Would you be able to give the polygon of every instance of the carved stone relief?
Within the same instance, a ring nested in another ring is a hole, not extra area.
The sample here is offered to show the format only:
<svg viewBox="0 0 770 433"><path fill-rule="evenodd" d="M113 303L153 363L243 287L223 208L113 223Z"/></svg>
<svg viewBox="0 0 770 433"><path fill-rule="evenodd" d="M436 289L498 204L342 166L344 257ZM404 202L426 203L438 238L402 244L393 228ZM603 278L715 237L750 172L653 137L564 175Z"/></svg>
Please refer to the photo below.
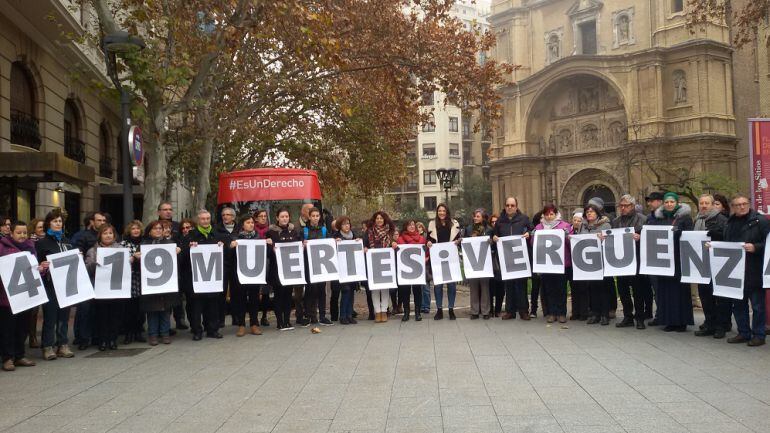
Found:
<svg viewBox="0 0 770 433"><path fill-rule="evenodd" d="M612 122L609 127L609 136L612 146L618 146L622 144L626 141L626 137L627 133L625 126L620 122Z"/></svg>
<svg viewBox="0 0 770 433"><path fill-rule="evenodd" d="M677 70L673 72L674 99L674 105L682 104L687 102L687 82L686 73L681 70Z"/></svg>
<svg viewBox="0 0 770 433"><path fill-rule="evenodd" d="M573 151L573 138L571 130L567 129L562 129L559 133L558 139L560 152L565 153Z"/></svg>
<svg viewBox="0 0 770 433"><path fill-rule="evenodd" d="M583 149L595 149L600 147L599 134L599 130L594 124L589 124L584 126L581 130L581 145Z"/></svg>
<svg viewBox="0 0 770 433"><path fill-rule="evenodd" d="M599 105L599 89L596 87L584 87L579 90L578 99L578 109L580 113L588 113L598 111Z"/></svg>

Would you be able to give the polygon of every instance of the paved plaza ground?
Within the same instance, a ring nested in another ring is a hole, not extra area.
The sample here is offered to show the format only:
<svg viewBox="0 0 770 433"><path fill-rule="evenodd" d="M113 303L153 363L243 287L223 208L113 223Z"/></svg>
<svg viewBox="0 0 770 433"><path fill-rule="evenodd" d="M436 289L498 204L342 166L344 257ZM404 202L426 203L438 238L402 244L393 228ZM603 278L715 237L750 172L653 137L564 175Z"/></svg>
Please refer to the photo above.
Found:
<svg viewBox="0 0 770 433"><path fill-rule="evenodd" d="M666 333L655 327L643 331L571 322L564 328L547 325L542 318L533 321L469 320L466 313L456 321L390 321L384 325L362 320L359 325L322 327L322 334L313 335L308 328L280 333L272 327L261 336L234 337L235 328L226 327L224 339L193 342L187 333L180 333L171 346L134 344L120 348L149 349L130 357L89 358L96 350L78 352L74 360L38 361L38 366L0 374L0 430L12 432L406 432L717 432L770 431L770 349L731 345L722 340L694 337L692 333Z"/></svg>

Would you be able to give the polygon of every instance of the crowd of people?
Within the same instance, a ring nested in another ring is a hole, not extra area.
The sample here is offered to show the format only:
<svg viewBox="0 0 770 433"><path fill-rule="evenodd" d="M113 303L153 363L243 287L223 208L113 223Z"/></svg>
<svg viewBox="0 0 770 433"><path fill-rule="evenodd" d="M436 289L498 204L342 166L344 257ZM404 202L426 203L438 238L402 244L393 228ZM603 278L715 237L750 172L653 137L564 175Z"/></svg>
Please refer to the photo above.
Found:
<svg viewBox="0 0 770 433"><path fill-rule="evenodd" d="M49 272L48 255L74 249L80 251L93 282L98 248L128 248L131 254L131 299L95 299L74 305L73 344L80 351L95 345L101 351L116 349L120 343L172 344L172 336L189 328L193 340L221 339L227 313L238 337L261 334L269 324L268 311L273 309L277 328L282 331L314 325L356 325L359 315L354 306L355 292L365 292L369 320L380 324L399 314L402 321L419 320L431 312L431 294L436 304L433 320L444 320L444 295L449 320L455 320L456 283L432 285L429 272L427 285L404 286L391 290L368 290L366 282L282 285L270 247L267 285L240 284L237 276L235 250L240 239L265 239L269 246L287 242L302 242L315 239L361 240L365 248L396 248L404 244L424 245L426 252L434 243L459 242L463 237L488 236L495 256L495 243L499 237L519 235L531 240L536 230L561 229L566 235L595 234L600 238L608 228L633 228L637 247L643 225L672 226L676 241L685 230L707 231L712 241L743 242L746 253L744 299L738 300L715 296L710 283L697 286L705 318L694 335L724 338L732 329L734 315L737 333L726 342L762 346L765 342L765 294L762 284L764 243L770 229L768 219L751 208L747 196L701 195L696 215L674 192L653 193L646 197L646 209L630 195L623 195L618 202L618 216L607 215L601 198L594 198L566 218L556 205L548 204L531 218L520 210L516 197L508 197L500 214L488 215L484 209L475 209L467 226L461 225L445 204L439 204L428 226L411 218L397 225L385 211L377 211L356 230L349 216L333 217L310 204L303 205L296 225L288 209L278 209L271 225L265 209L238 217L233 208L223 207L217 225L208 211L200 209L196 218L174 221L172 204L165 202L158 205L158 219L146 225L134 220L119 234L104 212L87 214L83 229L68 239L63 230L64 218L59 208L29 223L3 218L0 228L0 256L26 251L36 255L49 301L40 307L13 315L4 289L0 289L0 349L4 370L36 365L26 354L26 346L41 349L43 360L75 357L69 343L70 308L59 307ZM666 332L685 332L694 322L691 284L680 283L679 242L675 242L676 275L670 277L638 275L591 281L574 281L570 267L569 244L566 249L565 274L547 274L502 281L497 258L493 260L495 277L467 280L470 293L470 319L533 320L540 309L547 323L581 321L589 325L607 325L615 318L619 297L623 315L616 328L659 326ZM179 293L141 295L141 244L175 243L178 256ZM221 293L194 293L189 248L203 244L218 244L224 248L225 290ZM42 310L42 329L38 340L39 310Z"/></svg>

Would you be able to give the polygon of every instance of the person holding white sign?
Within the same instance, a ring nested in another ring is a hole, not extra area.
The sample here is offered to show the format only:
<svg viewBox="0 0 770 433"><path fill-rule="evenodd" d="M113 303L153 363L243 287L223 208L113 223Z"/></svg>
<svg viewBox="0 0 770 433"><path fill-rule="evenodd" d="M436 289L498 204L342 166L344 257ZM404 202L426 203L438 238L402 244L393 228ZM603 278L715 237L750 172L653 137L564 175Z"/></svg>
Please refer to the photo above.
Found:
<svg viewBox="0 0 770 433"><path fill-rule="evenodd" d="M44 226L46 230L46 236L35 244L38 261L44 267L42 275L49 301L43 307L42 346L43 358L47 360L53 360L59 358L71 358L75 356L68 346L68 334L70 307L60 308L56 297L52 279L48 270L48 256L73 249L73 247L64 235L62 214L60 209L54 209L47 214L44 221Z"/></svg>
<svg viewBox="0 0 770 433"><path fill-rule="evenodd" d="M141 275L139 258L141 257L140 247L142 242L143 224L138 220L133 220L125 227L121 244L122 248L127 248L133 260L131 264L131 299L126 301L123 324L124 339L122 344L129 344L134 341L142 343L147 341L144 335L144 327L146 316L141 310ZM188 270L186 271L180 267L180 274L182 278L192 273Z"/></svg>
<svg viewBox="0 0 770 433"><path fill-rule="evenodd" d="M732 326L731 314L732 308L732 301L728 298L713 295L714 290L712 282L705 284L698 284L698 291L704 315L704 322L695 333L696 336L712 336L718 339L724 338L726 333ZM715 205L714 197L709 194L702 194L699 198L698 206L699 211L694 222L694 231L706 231L711 241L722 241L724 237L724 231L727 224L728 216L723 214Z"/></svg>
<svg viewBox="0 0 770 433"><path fill-rule="evenodd" d="M590 325L600 323L604 326L609 325L610 293L614 293L614 281L610 276L601 280L586 281L586 285L589 297L590 315L586 323ZM595 204L589 204L582 209L584 217L580 228L577 234L595 234L599 237L602 232L611 228L609 220Z"/></svg>
<svg viewBox="0 0 770 433"><path fill-rule="evenodd" d="M308 283L305 287L305 291L304 298L306 319L312 324L332 325L332 323L326 316L326 282L320 282L318 283ZM308 257L307 241L317 239L326 239L330 234L327 229L321 222L321 210L315 207L311 207L308 213L309 219L302 231L303 242L305 246L306 261L305 259L306 274L309 282L310 271L309 267L310 261Z"/></svg>
<svg viewBox="0 0 770 433"><path fill-rule="evenodd" d="M636 325L636 329L646 329L645 321L648 317L652 317L652 311L647 311L645 300L651 296L649 284L643 275L639 275L637 265L637 274L632 276L617 276L617 284L624 317L621 322L615 324L617 328L630 327ZM644 215L636 211L636 199L628 193L620 197L618 206L621 213L611 223L612 229L625 228L633 229L634 246L638 258L640 234L647 219Z"/></svg>
<svg viewBox="0 0 770 433"><path fill-rule="evenodd" d="M117 339L122 323L126 303L124 299L95 299L93 305L93 312L96 318L96 328L99 344L98 351L113 350L117 350ZM85 262L86 268L94 285L97 266L97 249L101 248L110 249L119 249L124 248L116 240L115 228L111 224L103 223L97 231L97 242L86 253ZM123 262L115 262L110 266L113 266L113 273L116 266L121 266L120 276L124 272L128 273L131 269L122 269ZM133 262L133 256L128 260Z"/></svg>
<svg viewBox="0 0 770 433"><path fill-rule="evenodd" d="M482 316L484 321L489 319L491 307L490 300L490 292L489 287L491 278L475 278L466 280L469 286L471 302L470 313L470 319L475 320ZM473 212L472 223L464 228L463 238L482 237L486 237L490 239L494 234L494 229L488 224L489 217L484 209L477 209ZM487 260L491 260L491 244L482 240L483 244L487 246L488 255L485 256ZM468 258L469 253L465 252L463 257ZM463 245L464 248L469 245Z"/></svg>
<svg viewBox="0 0 770 433"><path fill-rule="evenodd" d="M345 283L339 282L339 288L341 297L339 311L339 323L342 325L356 324L358 323L353 316L354 294L354 290L357 286L359 282L349 282ZM333 236L338 242L347 241L352 241L361 238L353 230L350 218L346 216L340 216L335 222L335 226L340 229Z"/></svg>
<svg viewBox="0 0 770 433"><path fill-rule="evenodd" d="M208 338L222 339L222 335L219 331L221 317L220 312L220 300L222 293L193 293L193 317L189 319L193 333L193 341L201 341L204 329ZM229 247L230 238L215 230L211 223L211 213L204 209L198 210L196 227L190 232L189 247L194 247L200 244L205 245L215 245L223 246L226 241ZM185 248L185 254L190 255L189 248Z"/></svg>
<svg viewBox="0 0 770 433"><path fill-rule="evenodd" d="M551 273L545 273L541 275L541 279L544 299L547 306L547 314L546 319L547 323L552 323L557 320L560 323L567 323L567 287L566 268L571 267L570 247L568 238L573 232L571 224L562 220L557 207L551 203L543 207L541 221L533 230L563 230L565 234L565 238L563 247L565 274Z"/></svg>
<svg viewBox="0 0 770 433"><path fill-rule="evenodd" d="M658 323L665 326L664 331L685 332L688 325L694 325L693 310L690 285L681 283L680 245L679 241L682 232L692 230L693 224L689 205L679 202L679 195L673 192L666 192L664 196L663 205L655 211L652 225L672 226L674 237L674 259L675 269L674 276L656 276L658 294Z"/></svg>
<svg viewBox="0 0 770 433"><path fill-rule="evenodd" d="M275 291L274 308L277 319L277 325L279 330L283 331L295 329L291 323L290 318L292 302L292 294L298 286L282 284L278 275L279 271L274 249L269 249L270 253L269 260L271 264L272 285ZM268 237L272 242L273 246L283 243L288 243L299 242L303 239L295 227L290 221L290 215L288 209L284 208L279 208L276 214L276 224L270 225L268 232ZM301 321L301 303L297 303L296 319Z"/></svg>
<svg viewBox="0 0 770 433"><path fill-rule="evenodd" d="M259 313L260 299L262 295L262 285L258 284L243 284L236 278L231 287L230 300L232 321L234 325L239 326L235 336L241 337L246 334L246 327L245 316L248 311L249 317L250 334L254 335L262 335L262 331L259 326ZM231 242L230 248L237 252L238 244L238 240L253 240L262 239L259 234L255 229L255 221L252 215L245 215L240 222L240 230L237 235L237 239ZM236 256L236 267L243 265L243 263L239 263ZM272 240L268 239L267 244L272 246Z"/></svg>
<svg viewBox="0 0 770 433"><path fill-rule="evenodd" d="M429 249L433 243L454 242L459 245L459 241L462 236L461 228L457 220L453 219L446 204L442 203L436 207L436 218L430 221L428 226L427 245ZM437 310L433 320L441 320L443 317L443 287L446 287L448 302L448 311L450 320L456 320L454 308L456 297L456 283L452 282L441 285L434 285L434 292Z"/></svg>
<svg viewBox="0 0 770 433"><path fill-rule="evenodd" d="M180 302L179 292L148 295L141 296L141 310L147 313L148 333L148 343L152 346L159 344L159 339L164 344L170 344L170 320L172 308ZM148 224L149 230L149 237L147 241L143 242L143 245L168 244L175 244L174 240L165 238L163 232L163 222L157 220ZM181 250L178 246L175 251L179 254Z"/></svg>
<svg viewBox="0 0 770 433"><path fill-rule="evenodd" d="M363 237L365 251L369 249L380 248L396 248L397 244L395 236L396 227L388 215L383 211L377 211L373 215L368 225L368 229ZM388 308L391 300L389 290L371 290L373 303L373 307L375 314L375 323L383 323L388 321Z"/></svg>
<svg viewBox="0 0 770 433"><path fill-rule="evenodd" d="M13 371L17 366L24 367L35 366L35 362L25 357L25 344L32 308L13 315L10 302L6 293L7 289L0 280L0 354L2 358L2 369L6 371ZM35 244L28 238L27 225L23 222L10 223L8 236L0 237L0 256L4 256L24 252L35 254ZM44 266L38 265L38 271L44 270ZM23 281L27 284L34 283L34 281ZM37 310L38 304L33 309ZM32 275L31 271L26 275ZM39 279L37 285L39 288Z"/></svg>
<svg viewBox="0 0 770 433"><path fill-rule="evenodd" d="M732 198L731 203L732 214L729 218L725 232L725 242L744 242L745 258L744 297L740 300L733 300L733 311L737 327L738 335L727 339L728 343L745 343L753 347L765 345L765 326L766 316L765 291L763 287L763 259L765 244L770 228L770 224L766 216L758 214L755 210L751 209L749 200L745 195L739 194ZM749 301L752 308L752 318L749 322Z"/></svg>
<svg viewBox="0 0 770 433"><path fill-rule="evenodd" d="M398 299L403 308L403 316L402 321L408 321L410 313L410 293L414 299L414 305L415 321L422 321L421 315L422 285L413 284L411 285L399 285L399 292ZM425 238L418 232L415 220L411 219L404 222L401 232L396 242L400 245L408 244L409 245L419 245L424 246L427 242ZM427 257L421 266L426 267ZM420 258L415 252L413 259Z"/></svg>
<svg viewBox="0 0 770 433"><path fill-rule="evenodd" d="M518 200L514 197L507 197L505 203L505 209L501 214L494 227L493 242L497 244L498 238L510 236L521 236L525 239L529 238L532 227L529 217L520 211L518 207ZM506 313L502 316L502 320L508 320L515 319L517 310L521 320L530 320L529 307L529 303L527 297L527 282L528 278L519 278L501 281L505 286L505 305ZM502 254L498 250L496 254Z"/></svg>

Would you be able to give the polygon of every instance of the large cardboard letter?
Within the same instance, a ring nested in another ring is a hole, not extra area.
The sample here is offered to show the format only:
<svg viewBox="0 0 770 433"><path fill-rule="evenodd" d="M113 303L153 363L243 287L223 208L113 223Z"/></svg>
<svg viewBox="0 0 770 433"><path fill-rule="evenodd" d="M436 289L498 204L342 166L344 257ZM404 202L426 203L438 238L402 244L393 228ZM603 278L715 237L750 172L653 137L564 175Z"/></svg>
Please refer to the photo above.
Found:
<svg viewBox="0 0 770 433"><path fill-rule="evenodd" d="M368 266L368 284L369 290L383 290L397 287L395 252L392 248L371 248L367 250L366 255Z"/></svg>
<svg viewBox="0 0 770 433"><path fill-rule="evenodd" d="M49 302L41 277L37 268L39 264L36 258L28 252L20 252L0 257L0 276L8 298L13 315Z"/></svg>
<svg viewBox="0 0 770 433"><path fill-rule="evenodd" d="M672 226L643 226L640 240L641 244L640 254L641 256L640 274L654 275L659 276L675 276L674 238Z"/></svg>
<svg viewBox="0 0 770 433"><path fill-rule="evenodd" d="M498 238L497 245L498 257L501 273L501 280L528 278L532 276L528 255L527 243L523 236L517 235Z"/></svg>
<svg viewBox="0 0 770 433"><path fill-rule="evenodd" d="M634 232L633 228L619 228L604 231L605 238L603 242L603 264L605 277L625 276L631 276L636 275L637 271L636 251L635 242L633 238Z"/></svg>
<svg viewBox="0 0 770 433"><path fill-rule="evenodd" d="M306 244L306 248L308 260L309 275L310 283L316 283L336 280L340 279L337 264L337 258L336 241L330 238L324 239L308 240Z"/></svg>
<svg viewBox="0 0 770 433"><path fill-rule="evenodd" d="M367 280L366 264L366 258L364 252L363 242L359 239L357 240L347 240L340 241L337 245L337 260L340 278L339 279L340 283L347 283Z"/></svg>
<svg viewBox="0 0 770 433"><path fill-rule="evenodd" d="M596 234L581 234L570 236L572 265L573 271L573 280L578 281L593 281L602 280L604 276L602 255L601 250L601 242Z"/></svg>
<svg viewBox="0 0 770 433"><path fill-rule="evenodd" d="M190 255L192 267L193 281L193 291L196 293L218 293L224 291L224 260L223 247L216 244L201 244L190 248Z"/></svg>
<svg viewBox="0 0 770 433"><path fill-rule="evenodd" d="M463 269L466 279L489 278L494 276L491 248L489 241L489 236L475 236L475 237L462 238L461 245L463 252Z"/></svg>
<svg viewBox="0 0 770 433"><path fill-rule="evenodd" d="M55 254L50 255L46 258L50 263L49 269L60 309L94 298L94 289L84 263L83 258L79 250L75 249Z"/></svg>
<svg viewBox="0 0 770 433"><path fill-rule="evenodd" d="M142 295L147 295L178 292L177 261L176 244L148 244L140 246L141 254L140 266L141 274L141 285Z"/></svg>
<svg viewBox="0 0 770 433"><path fill-rule="evenodd" d="M237 273L240 284L266 284L267 250L266 240L260 239L239 239L236 246L237 264Z"/></svg>
<svg viewBox="0 0 770 433"><path fill-rule="evenodd" d="M545 229L535 231L533 253L533 273L558 274L565 274L565 234L564 230L558 229Z"/></svg>
<svg viewBox="0 0 770 433"><path fill-rule="evenodd" d="M429 250L430 256L430 260L434 285L441 285L447 283L462 281L462 273L460 267L460 260L457 245L453 242L433 243Z"/></svg>
<svg viewBox="0 0 770 433"><path fill-rule="evenodd" d="M401 244L397 252L397 276L398 284L403 286L410 285L426 285L426 271L424 246L417 244Z"/></svg>
<svg viewBox="0 0 770 433"><path fill-rule="evenodd" d="M766 239L766 246L764 252L763 263L763 288L770 288L770 249L767 242L770 242L770 233ZM770 293L767 295L770 300Z"/></svg>
<svg viewBox="0 0 770 433"><path fill-rule="evenodd" d="M305 285L306 283L304 272L304 261L303 246L302 242L289 242L287 243L279 243L275 245L276 264L278 269L279 279L282 285L286 286L293 285Z"/></svg>
<svg viewBox="0 0 770 433"><path fill-rule="evenodd" d="M710 239L706 231L685 231L681 233L680 246L681 282L686 283L707 284L711 281L710 262L710 256L709 251L705 245Z"/></svg>
<svg viewBox="0 0 770 433"><path fill-rule="evenodd" d="M724 297L735 299L743 299L743 291L745 275L745 251L743 242L711 242L711 246L710 261L714 295Z"/></svg>
<svg viewBox="0 0 770 433"><path fill-rule="evenodd" d="M127 299L131 298L131 283L130 250L126 248L97 248L96 253L96 267L94 283L95 299Z"/></svg>

